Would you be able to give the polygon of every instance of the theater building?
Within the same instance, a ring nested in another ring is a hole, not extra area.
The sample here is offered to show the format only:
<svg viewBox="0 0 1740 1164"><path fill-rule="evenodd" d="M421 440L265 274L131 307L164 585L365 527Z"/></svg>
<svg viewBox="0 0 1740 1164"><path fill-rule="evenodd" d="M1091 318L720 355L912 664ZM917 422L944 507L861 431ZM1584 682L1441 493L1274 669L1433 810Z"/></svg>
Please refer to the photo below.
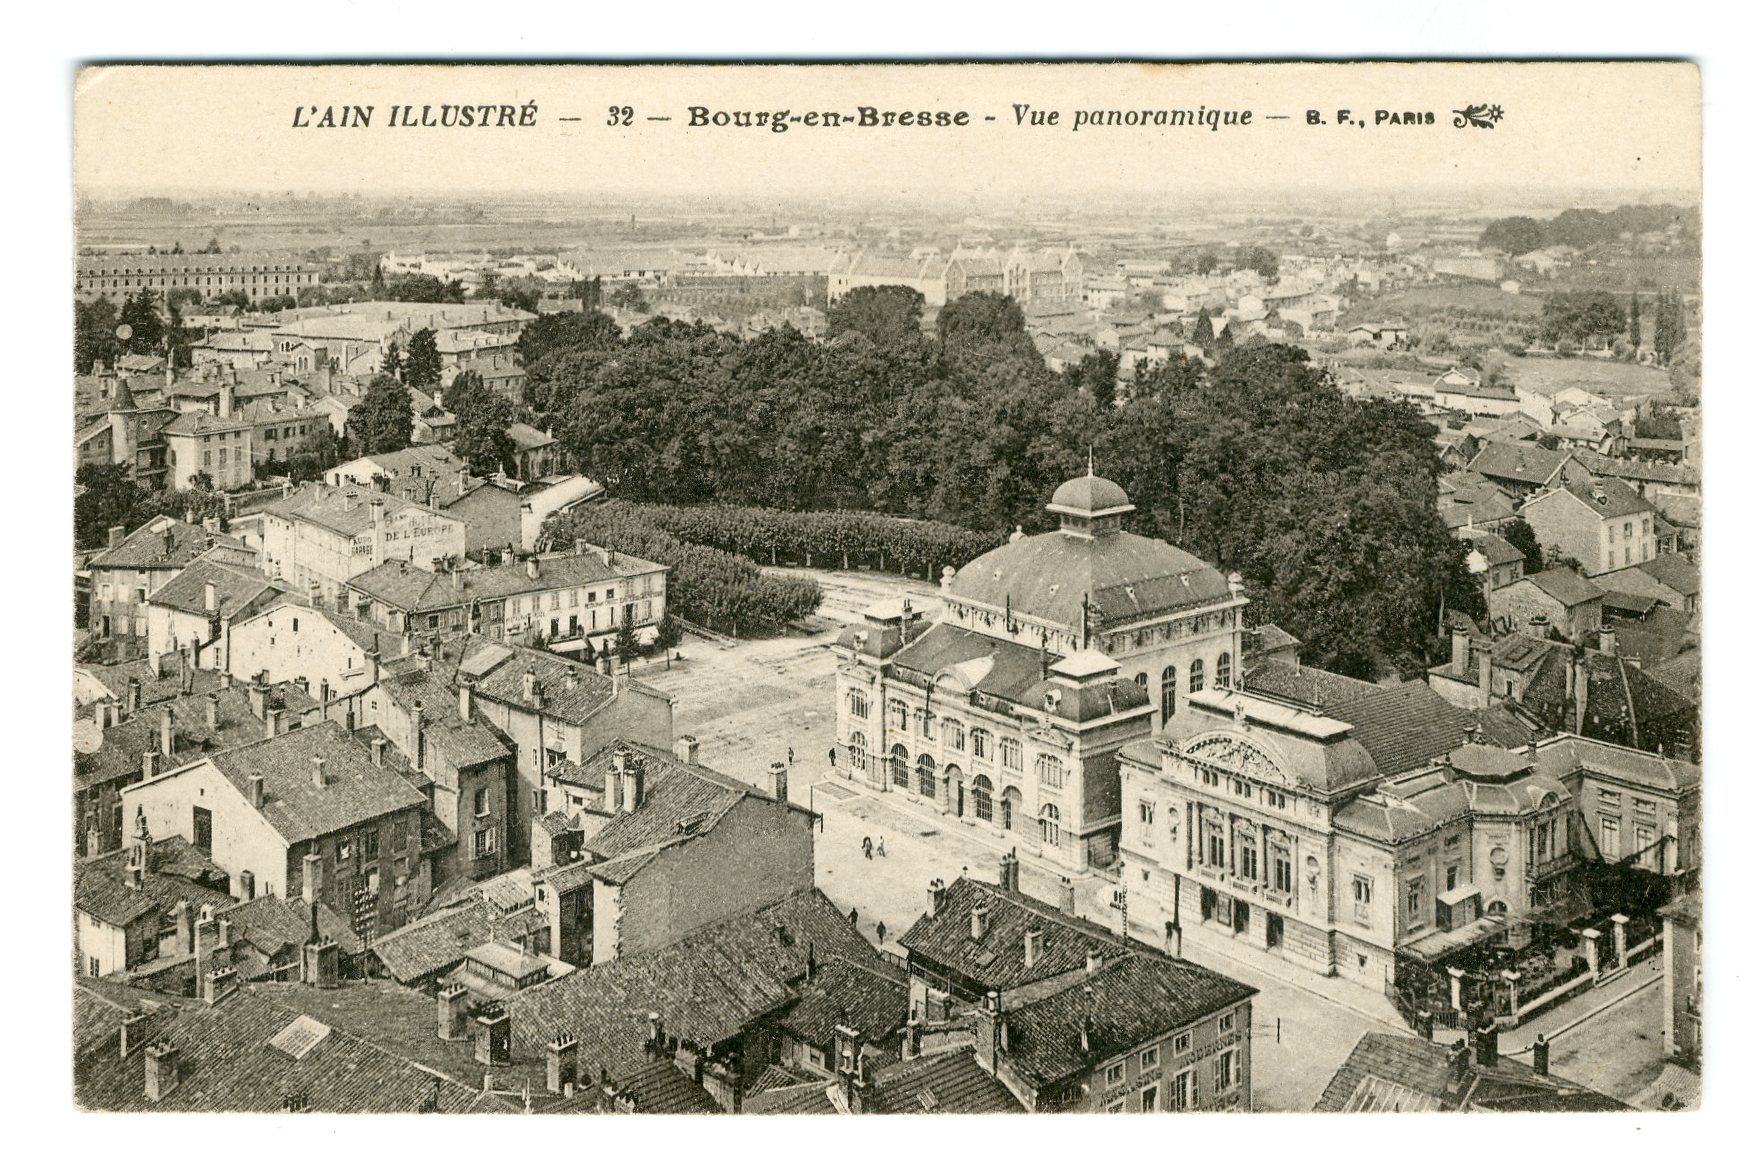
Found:
<svg viewBox="0 0 1740 1164"><path fill-rule="evenodd" d="M875 608L837 639L836 751L849 777L875 789L928 803L936 809L1012 839L1030 852L1075 870L1110 866L1116 859L1121 812L1117 751L1173 717L1187 693L1229 683L1239 669L1242 586L1168 543L1123 531L1122 516L1134 509L1121 487L1092 473L1060 485L1047 509L1059 517L1059 529L1029 538L1020 534L957 571L945 570L940 610L924 617L904 602Z"/></svg>

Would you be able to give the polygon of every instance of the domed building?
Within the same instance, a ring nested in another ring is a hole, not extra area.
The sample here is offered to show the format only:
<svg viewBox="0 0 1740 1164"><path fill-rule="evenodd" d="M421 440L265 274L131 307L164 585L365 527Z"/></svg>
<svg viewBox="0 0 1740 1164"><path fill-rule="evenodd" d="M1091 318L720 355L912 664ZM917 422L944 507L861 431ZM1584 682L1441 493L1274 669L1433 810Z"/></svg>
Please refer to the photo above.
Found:
<svg viewBox="0 0 1740 1164"><path fill-rule="evenodd" d="M1058 517L1058 529L1029 537L1018 529L1008 542L943 577L940 612L923 618L906 603L868 611L864 625L843 631L837 642L837 743L851 777L1005 835L1035 854L1075 870L1109 866L1116 860L1121 813L1117 750L1172 719L1185 693L1231 686L1238 673L1244 595L1239 582L1171 544L1123 530L1123 517L1134 509L1122 487L1090 472L1059 485L1046 509Z"/></svg>

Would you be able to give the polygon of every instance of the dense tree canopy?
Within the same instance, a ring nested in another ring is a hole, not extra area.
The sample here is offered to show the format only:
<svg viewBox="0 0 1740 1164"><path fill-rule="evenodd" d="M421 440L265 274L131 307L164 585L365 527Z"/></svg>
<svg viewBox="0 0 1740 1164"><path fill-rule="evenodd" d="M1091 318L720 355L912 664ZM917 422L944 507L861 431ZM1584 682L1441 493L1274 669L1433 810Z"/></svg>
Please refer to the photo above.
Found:
<svg viewBox="0 0 1740 1164"><path fill-rule="evenodd" d="M438 384L441 376L441 358L437 347L435 331L426 327L413 333L408 342L403 381L411 386L425 389Z"/></svg>
<svg viewBox="0 0 1740 1164"><path fill-rule="evenodd" d="M1591 292L1556 292L1548 296L1543 308L1541 323L1541 338L1549 343L1568 340L1578 343L1619 337L1626 332L1628 324L1626 312L1618 298L1609 292L1595 291Z"/></svg>
<svg viewBox="0 0 1740 1164"><path fill-rule="evenodd" d="M74 362L76 374L90 374L95 364L101 362L105 367L112 368L121 353L121 345L114 332L119 323L119 314L116 305L105 297L88 302L75 302Z"/></svg>
<svg viewBox="0 0 1740 1164"><path fill-rule="evenodd" d="M823 344L785 328L745 340L658 318L622 339L599 327L585 340L572 321L540 329L549 346L528 371L527 406L615 496L634 501L865 511L939 520L993 533L1052 528L1044 507L1057 483L1082 472L1091 445L1100 472L1124 484L1136 508L1128 524L1139 533L1166 538L1226 569L1242 571L1262 614L1302 637L1312 660L1367 674L1388 654L1419 649L1435 630L1440 602L1462 603L1468 577L1460 548L1438 518L1432 429L1404 405L1350 400L1296 348L1256 344L1224 350L1215 368L1181 356L1137 371L1125 406L1107 409L1043 366L1007 305L980 301L953 314L935 341L918 331L922 297L902 287L844 296L831 315L838 325Z"/></svg>
<svg viewBox="0 0 1740 1164"><path fill-rule="evenodd" d="M1275 279L1279 271L1279 259L1271 250L1264 247L1252 245L1239 247L1234 253L1233 265L1236 270L1253 270L1266 279Z"/></svg>
<svg viewBox="0 0 1740 1164"><path fill-rule="evenodd" d="M1543 247L1546 234L1545 229L1539 220L1525 216L1513 216L1496 220L1488 224L1481 235L1480 244L1483 248L1495 248L1513 256L1533 251Z"/></svg>
<svg viewBox="0 0 1740 1164"><path fill-rule="evenodd" d="M410 445L414 423L413 410L409 390L395 378L385 374L375 376L369 384L360 403L351 411L347 424L347 433L358 455L365 455L398 451Z"/></svg>
<svg viewBox="0 0 1740 1164"><path fill-rule="evenodd" d="M445 406L454 413L456 419L453 451L477 474L484 475L511 470L517 450L507 430L514 420L514 407L509 400L486 386L476 372L467 371L458 375L443 395Z"/></svg>

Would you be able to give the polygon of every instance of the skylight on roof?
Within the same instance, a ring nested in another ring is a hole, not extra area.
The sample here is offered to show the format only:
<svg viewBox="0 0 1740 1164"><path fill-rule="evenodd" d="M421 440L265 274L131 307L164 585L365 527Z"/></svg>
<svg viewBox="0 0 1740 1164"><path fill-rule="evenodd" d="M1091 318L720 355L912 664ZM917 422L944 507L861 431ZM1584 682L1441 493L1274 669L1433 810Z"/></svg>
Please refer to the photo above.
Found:
<svg viewBox="0 0 1740 1164"><path fill-rule="evenodd" d="M301 1015L269 1040L268 1044L298 1062L331 1033L331 1028L307 1015Z"/></svg>

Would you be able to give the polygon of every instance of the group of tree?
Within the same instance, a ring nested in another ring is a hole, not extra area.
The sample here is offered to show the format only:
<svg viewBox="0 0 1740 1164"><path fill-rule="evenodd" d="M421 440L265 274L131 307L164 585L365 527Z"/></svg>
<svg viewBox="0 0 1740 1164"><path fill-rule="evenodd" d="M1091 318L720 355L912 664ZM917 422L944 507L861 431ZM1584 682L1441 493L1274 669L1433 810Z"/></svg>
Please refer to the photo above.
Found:
<svg viewBox="0 0 1740 1164"><path fill-rule="evenodd" d="M506 397L487 387L477 372L467 371L459 374L443 393L443 406L455 416L454 454L463 459L474 474L483 475L513 471L517 450L508 430L515 419L513 404Z"/></svg>
<svg viewBox="0 0 1740 1164"><path fill-rule="evenodd" d="M1622 240L1626 236L1662 231L1678 225L1682 235L1695 246L1701 238L1701 217L1698 208L1667 205L1630 205L1607 211L1575 208L1566 210L1552 219L1538 219L1526 216L1510 216L1490 222L1482 233L1479 245L1500 250L1513 256L1553 246L1563 245L1579 250Z"/></svg>
<svg viewBox="0 0 1740 1164"><path fill-rule="evenodd" d="M375 298L395 302L442 303L458 304L466 301L464 284L457 280L443 280L434 275L411 273L387 279L377 266L374 280Z"/></svg>
<svg viewBox="0 0 1740 1164"><path fill-rule="evenodd" d="M1611 340L1626 334L1628 326L1627 313L1616 296L1606 291L1577 291L1573 292L1555 292L1549 295L1543 305L1540 326L1540 339L1549 345L1564 340L1581 346L1593 341Z"/></svg>
<svg viewBox="0 0 1740 1164"><path fill-rule="evenodd" d="M408 342L402 377L405 383L412 387L426 389L439 385L441 377L442 365L435 332L425 327L413 333Z"/></svg>
<svg viewBox="0 0 1740 1164"><path fill-rule="evenodd" d="M1670 365L1688 337L1683 302L1678 290L1663 290L1657 293L1655 305L1653 341L1659 362Z"/></svg>
<svg viewBox="0 0 1740 1164"><path fill-rule="evenodd" d="M581 506L550 518L543 531L554 549L567 549L579 540L659 562L669 567L666 601L668 610L683 619L735 637L769 634L816 611L822 598L819 586L813 579L769 574L741 555L685 541L657 527L628 506L613 501L598 505Z"/></svg>
<svg viewBox="0 0 1740 1164"><path fill-rule="evenodd" d="M410 445L414 426L414 410L408 387L395 376L383 373L373 377L365 390L362 400L350 411L346 426L347 434L355 455L362 456L399 451Z"/></svg>
<svg viewBox="0 0 1740 1164"><path fill-rule="evenodd" d="M75 474L74 515L75 546L91 551L105 545L110 528L120 527L129 532L155 517L165 514L198 522L226 513L225 498L208 488L149 491L133 478L125 466L91 463L79 467Z"/></svg>
<svg viewBox="0 0 1740 1164"><path fill-rule="evenodd" d="M1435 629L1440 602L1468 609L1470 582L1459 548L1437 515L1433 429L1402 404L1350 400L1296 348L1258 343L1220 348L1214 368L1182 357L1138 370L1125 403L1113 407L1091 388L1093 369L1062 376L1045 368L1013 305L1000 295L967 295L941 309L934 338L920 331L923 299L908 288L855 289L831 307L828 341L815 344L788 327L745 340L658 317L625 336L597 315L545 316L522 336L527 408L619 499L682 506L717 504L808 511L847 510L935 520L997 535L1052 527L1044 507L1057 484L1082 472L1090 446L1100 472L1123 483L1135 506L1130 528L1171 541L1227 570L1239 570L1265 613L1305 640L1308 658L1353 673L1371 673L1385 654L1420 649Z"/></svg>

